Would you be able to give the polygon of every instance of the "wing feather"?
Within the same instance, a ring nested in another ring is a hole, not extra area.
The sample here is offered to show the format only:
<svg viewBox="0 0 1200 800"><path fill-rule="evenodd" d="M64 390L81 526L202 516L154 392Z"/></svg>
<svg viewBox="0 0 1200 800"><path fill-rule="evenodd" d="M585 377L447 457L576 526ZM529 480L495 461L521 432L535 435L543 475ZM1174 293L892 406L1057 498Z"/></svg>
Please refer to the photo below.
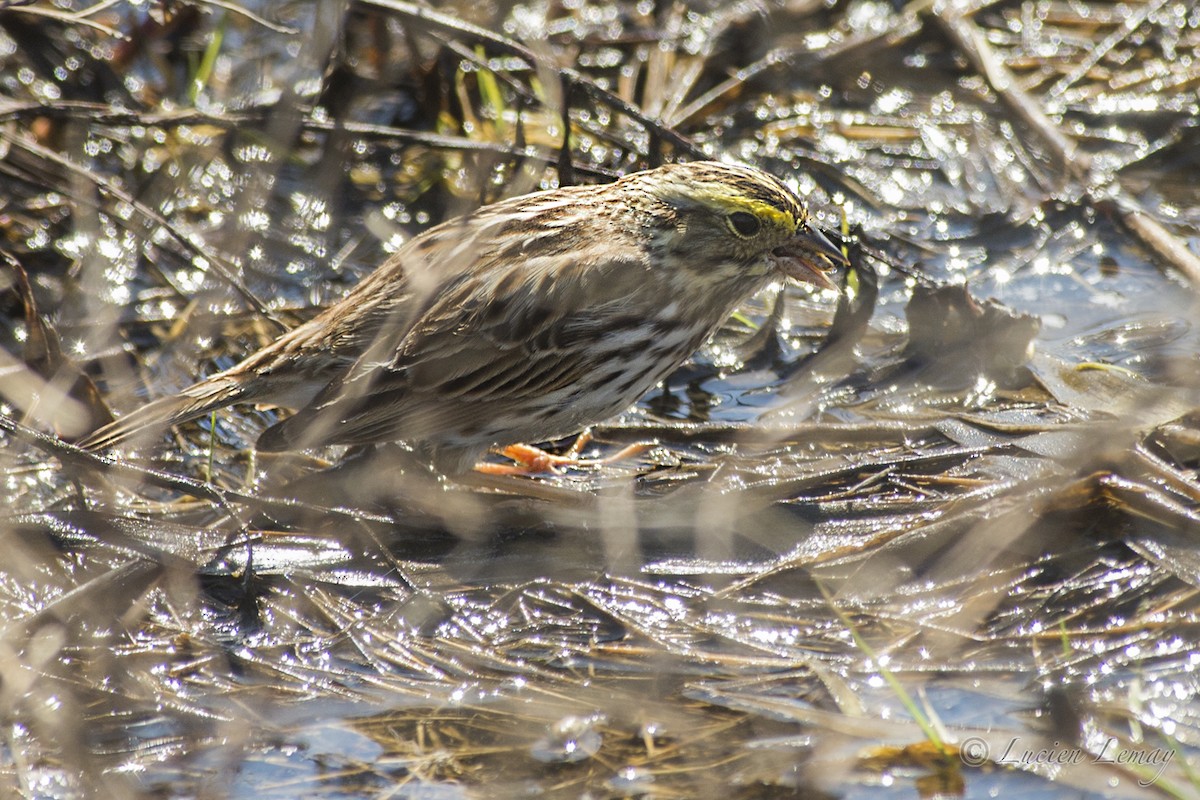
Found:
<svg viewBox="0 0 1200 800"><path fill-rule="evenodd" d="M397 439L427 440L469 429L488 405L520 407L523 398L560 391L576 383L603 358L602 340L608 332L642 322L652 307L644 298L651 274L643 252L632 250L616 256L609 252L599 261L589 261L585 253L576 258L504 259L486 272L461 276L433 296L433 301L396 344L377 340L344 377L329 384L309 407L271 429L260 447L310 446L317 443L350 443ZM580 347L586 342L597 344L597 348Z"/></svg>

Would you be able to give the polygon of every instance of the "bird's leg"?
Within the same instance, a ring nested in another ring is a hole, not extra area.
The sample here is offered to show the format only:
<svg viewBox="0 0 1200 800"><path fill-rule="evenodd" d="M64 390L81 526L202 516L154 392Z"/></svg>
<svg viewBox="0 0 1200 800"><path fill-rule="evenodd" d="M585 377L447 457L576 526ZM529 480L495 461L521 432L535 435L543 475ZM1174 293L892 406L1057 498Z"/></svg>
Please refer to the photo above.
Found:
<svg viewBox="0 0 1200 800"><path fill-rule="evenodd" d="M493 466L503 468L501 474L535 474L556 471L556 467L562 464L565 457L552 454L533 446L521 444L514 444L500 449L498 453L510 459L515 463L511 465L502 465L482 464L477 469Z"/></svg>
<svg viewBox="0 0 1200 800"><path fill-rule="evenodd" d="M481 463L476 465L476 471L486 474L501 475L528 475L558 471L558 467L579 468L604 466L622 461L638 455L648 449L649 445L641 443L630 445L607 457L595 459L583 459L579 457L581 452L593 438L590 430L584 430L564 455L555 455L533 446L522 444L510 445L495 451L516 463L510 465L506 464Z"/></svg>
<svg viewBox="0 0 1200 800"><path fill-rule="evenodd" d="M584 429L577 437L565 454L567 458L577 459L587 445L591 443L594 437L590 427Z"/></svg>

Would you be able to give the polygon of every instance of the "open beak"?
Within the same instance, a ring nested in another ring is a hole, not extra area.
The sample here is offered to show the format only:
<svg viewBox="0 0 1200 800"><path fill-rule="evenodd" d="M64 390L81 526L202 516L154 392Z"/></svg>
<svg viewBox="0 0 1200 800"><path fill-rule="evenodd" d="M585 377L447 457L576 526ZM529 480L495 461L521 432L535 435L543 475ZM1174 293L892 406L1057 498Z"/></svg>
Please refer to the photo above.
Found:
<svg viewBox="0 0 1200 800"><path fill-rule="evenodd" d="M785 275L796 280L812 284L820 288L837 290L837 286L827 275L841 265L848 265L848 260L842 253L823 233L811 225L807 225L787 242L771 251L777 266Z"/></svg>

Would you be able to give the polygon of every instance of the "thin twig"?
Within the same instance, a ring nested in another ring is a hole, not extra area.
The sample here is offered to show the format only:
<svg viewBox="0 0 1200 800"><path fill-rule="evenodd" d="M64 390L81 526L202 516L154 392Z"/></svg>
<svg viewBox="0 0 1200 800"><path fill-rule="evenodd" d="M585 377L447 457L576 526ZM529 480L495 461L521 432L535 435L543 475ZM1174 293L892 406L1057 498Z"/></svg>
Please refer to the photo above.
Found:
<svg viewBox="0 0 1200 800"><path fill-rule="evenodd" d="M1062 133L1057 123L1050 119L1036 100L1021 88L1016 78L994 51L972 20L961 12L944 4L937 4L931 12L956 47L985 79L991 88L1039 137L1044 145L1072 178L1084 178L1091 166L1091 157L1080 151L1076 142Z"/></svg>
<svg viewBox="0 0 1200 800"><path fill-rule="evenodd" d="M1151 15L1155 15L1170 0L1154 0L1147 4L1131 9L1128 16L1121 25L1101 42L1088 50L1081 61L1071 72L1064 76L1048 90L1047 97L1058 98L1069 88L1085 76L1102 60L1107 56L1114 47L1134 33Z"/></svg>
<svg viewBox="0 0 1200 800"><path fill-rule="evenodd" d="M11 144L61 167L73 174L89 181L104 193L136 210L145 217L161 227L174 239L199 259L210 265L215 273L233 288L254 310L273 323L282 332L289 328L237 278L233 267L214 255L212 250L194 242L191 238L175 228L172 223L156 211L138 200L109 179L79 165L64 156L25 137L0 130L0 137Z"/></svg>
<svg viewBox="0 0 1200 800"><path fill-rule="evenodd" d="M164 127L195 125L209 125L230 129L262 121L274 112L274 107L257 107L227 114L208 113L190 109L162 112L145 112L114 108L109 105L78 101L57 101L53 104L0 100L0 122L38 117L61 119L84 120L96 124L114 126L134 125ZM311 107L301 107L302 125L308 131L331 131L335 128L362 136L393 139L410 144L417 144L443 150L486 153L513 158L534 160L546 164L556 163L558 156L536 146L519 144L511 145L383 125L348 121L338 122L313 118ZM572 167L576 172L598 178L612 179L618 176L611 170L575 161Z"/></svg>
<svg viewBox="0 0 1200 800"><path fill-rule="evenodd" d="M483 70L487 70L512 90L519 103L528 103L538 104L542 101L533 90L514 78L510 71L493 69L484 58L480 58L476 53L453 38L432 33L426 34L442 44L464 60ZM632 150L631 144L606 127L578 119L571 120L568 114L570 104L564 100L566 108L563 113L564 136L569 135L572 127L581 129L588 134L621 149ZM561 158L555 159L546 156L542 159L548 163L561 163ZM519 151L511 150L504 154L518 158L522 155ZM571 171L577 167L572 160ZM519 113L516 121L522 122ZM574 181L564 181L565 186ZM349 130L350 124L342 126ZM569 95L564 90L564 99ZM504 145L496 145L498 149ZM579 170L586 173L586 169Z"/></svg>
<svg viewBox="0 0 1200 800"><path fill-rule="evenodd" d="M0 413L0 432L37 449L64 464L70 464L111 480L136 487L148 485L189 495L213 503L244 532L250 530L250 524L238 513L237 506L253 509L268 516L278 512L303 512L321 519L340 517L362 524L371 523L395 526L396 520L389 516L374 514L357 509L323 506L297 500L251 495L233 490L219 488L211 484L167 471L131 464L112 456L90 452L53 436L25 426L8 416ZM399 580L411 591L418 591L403 571L402 566L370 527L366 524L366 533L378 548L381 556L394 569Z"/></svg>
<svg viewBox="0 0 1200 800"><path fill-rule="evenodd" d="M1125 226L1145 245L1162 259L1180 271L1193 286L1200 286L1200 257L1191 251L1183 241L1150 215L1133 205L1131 199L1123 195L1117 200L1116 210Z"/></svg>
<svg viewBox="0 0 1200 800"><path fill-rule="evenodd" d="M939 3L933 10L934 16L956 46L987 81L990 87L1039 137L1051 154L1064 168L1069 179L1090 189L1086 194L1095 197L1111 197L1116 211L1129 231L1145 246L1184 275L1194 284L1200 284L1200 259L1175 235L1140 209L1138 204L1112 176L1091 175L1091 157L1081 151L1075 141L1063 133L1035 99L1021 88L1013 74L996 55L976 25L961 11ZM1061 83L1051 91L1060 91L1071 83ZM1122 39L1133 28L1119 30Z"/></svg>
<svg viewBox="0 0 1200 800"><path fill-rule="evenodd" d="M89 16L111 6L118 4L122 0L103 0L93 6L74 12L68 12L41 5L21 3L5 3L0 10L15 10L26 14L48 18L70 24L76 24L95 29L107 35L125 41L131 41L131 37L109 26L88 19Z"/></svg>
<svg viewBox="0 0 1200 800"><path fill-rule="evenodd" d="M786 50L776 49L754 63L742 69L738 70L736 74L705 92L675 112L671 119L672 124L678 126L705 111L723 97L737 90L749 81L766 71L786 62Z"/></svg>
<svg viewBox="0 0 1200 800"><path fill-rule="evenodd" d="M203 5L210 5L244 17L256 24L275 32L287 35L296 35L300 33L298 29L272 22L250 11L241 5L223 0L196 0Z"/></svg>
<svg viewBox="0 0 1200 800"><path fill-rule="evenodd" d="M102 455L81 449L56 437L25 426L7 415L0 414L0 431L57 459L61 462L94 470L108 478L113 478L121 482L132 482L185 493L210 502L218 506L233 519L239 519L230 501L230 493L206 483L160 470L131 465L111 456Z"/></svg>
<svg viewBox="0 0 1200 800"><path fill-rule="evenodd" d="M362 4L386 10L468 39L474 42L488 45L503 53L526 61L530 66L549 70L557 74L595 101L604 104L626 116L669 142L684 154L693 158L705 158L706 154L698 145L662 121L648 116L635 106L596 84L590 79L576 70L549 62L515 40L422 6L400 0L357 0Z"/></svg>
<svg viewBox="0 0 1200 800"><path fill-rule="evenodd" d="M251 525L238 513L237 506L255 510L269 517L281 512L302 512L318 519L343 518L364 526L366 535L375 543L382 558L390 565L407 588L416 592L416 587L406 576L396 558L377 536L370 524L394 527L397 521L393 517L350 508L324 506L297 500L246 494L235 490L219 488L211 484L167 471L133 464L111 456L87 451L56 437L25 426L7 415L0 414L0 432L33 447L67 465L73 465L93 474L133 487L148 485L189 495L212 503L237 524L240 531L248 531Z"/></svg>

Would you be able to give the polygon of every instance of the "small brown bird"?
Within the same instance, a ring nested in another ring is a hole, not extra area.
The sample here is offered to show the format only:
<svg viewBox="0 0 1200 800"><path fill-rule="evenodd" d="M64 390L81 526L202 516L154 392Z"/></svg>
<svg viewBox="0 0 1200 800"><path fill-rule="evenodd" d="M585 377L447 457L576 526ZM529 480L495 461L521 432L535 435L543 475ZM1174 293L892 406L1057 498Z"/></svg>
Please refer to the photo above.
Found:
<svg viewBox="0 0 1200 800"><path fill-rule="evenodd" d="M562 437L621 412L685 361L743 301L773 279L785 276L828 287L827 273L845 258L814 228L800 199L777 179L753 167L695 161L639 172L605 185L562 188L505 200L439 225L408 242L342 300L237 365L106 425L78 444L89 449L103 449L236 403L270 404L298 410L262 433L258 450L277 451L326 445L407 441L421 449L444 474L464 473L493 446Z"/></svg>

